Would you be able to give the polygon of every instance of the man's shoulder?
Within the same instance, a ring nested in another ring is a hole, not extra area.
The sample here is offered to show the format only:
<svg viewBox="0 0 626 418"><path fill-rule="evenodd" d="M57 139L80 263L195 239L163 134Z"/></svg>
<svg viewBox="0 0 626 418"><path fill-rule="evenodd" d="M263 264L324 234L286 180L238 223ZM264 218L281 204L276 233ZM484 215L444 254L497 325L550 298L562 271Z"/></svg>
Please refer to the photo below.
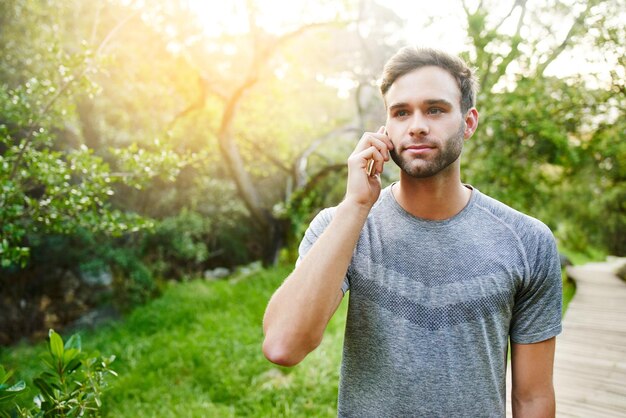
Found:
<svg viewBox="0 0 626 418"><path fill-rule="evenodd" d="M480 193L480 197L476 203L477 207L487 215L491 217L496 221L506 226L522 239L527 238L541 237L546 238L552 238L552 233L548 226L540 220L522 212L494 198L483 193Z"/></svg>
<svg viewBox="0 0 626 418"><path fill-rule="evenodd" d="M313 226L320 226L324 227L328 225L332 220L337 210L337 206L334 206L321 209L313 218L310 225Z"/></svg>

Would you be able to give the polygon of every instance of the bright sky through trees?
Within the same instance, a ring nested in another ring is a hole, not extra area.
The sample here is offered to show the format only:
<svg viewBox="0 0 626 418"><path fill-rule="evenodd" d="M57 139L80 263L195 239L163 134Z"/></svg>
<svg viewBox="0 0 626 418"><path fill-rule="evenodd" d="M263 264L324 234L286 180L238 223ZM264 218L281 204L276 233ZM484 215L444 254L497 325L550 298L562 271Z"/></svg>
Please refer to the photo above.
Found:
<svg viewBox="0 0 626 418"><path fill-rule="evenodd" d="M378 3L390 8L406 21L403 31L397 35L407 43L439 48L455 53L464 50L469 41L464 27L467 23L462 0L441 0L434 2L395 0L385 0ZM315 2L300 0L258 0L253 3L257 9L257 24L270 32L281 33L289 30L304 21L309 22L349 17L340 15L341 3L327 2ZM214 36L226 33L243 33L248 31L245 0L223 1L187 0L190 8L197 11L198 17L204 26L207 35ZM578 45L570 51L565 51L550 66L546 75L567 76L579 74L586 78L595 74L600 82L609 79L608 72L617 58L590 54L591 50L584 45ZM556 39L564 39L572 22L553 16L543 15ZM502 19L511 9L511 2L487 2L491 18ZM519 13L519 8L514 10L498 30L503 33L510 34L514 32ZM572 17L584 6L572 0L563 1L564 6L571 7ZM464 2L471 11L478 7L479 2L475 0L468 0ZM528 0L529 9L540 7L543 0ZM523 37L533 37L533 33L525 33ZM510 70L514 71L519 70L513 65ZM546 42L545 48L553 47ZM619 19L620 13L615 14ZM626 14L623 10L620 15Z"/></svg>

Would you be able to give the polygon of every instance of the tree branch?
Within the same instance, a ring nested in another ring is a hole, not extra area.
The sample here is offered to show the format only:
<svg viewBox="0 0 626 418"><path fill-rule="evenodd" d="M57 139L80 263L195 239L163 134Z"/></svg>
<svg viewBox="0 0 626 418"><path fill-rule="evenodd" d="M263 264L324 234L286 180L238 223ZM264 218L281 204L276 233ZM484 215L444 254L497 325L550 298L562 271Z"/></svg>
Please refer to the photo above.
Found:
<svg viewBox="0 0 626 418"><path fill-rule="evenodd" d="M254 146L253 142L248 138L244 136L239 136L239 138L249 145L253 146L256 153L260 154L268 160L278 168L288 174L292 174L292 170L281 161L269 152L264 149L264 147L260 147Z"/></svg>
<svg viewBox="0 0 626 418"><path fill-rule="evenodd" d="M324 142L341 134L351 132L360 132L359 126L352 123L348 123L327 133L313 140L297 157L292 166L292 170L296 189L297 188L302 188L307 182L307 173L308 159L317 149Z"/></svg>
<svg viewBox="0 0 626 418"><path fill-rule="evenodd" d="M168 126L168 130L171 130L179 120L185 117L193 112L202 108L205 104L206 100L210 93L216 94L220 97L218 93L214 91L209 87L209 84L198 71L197 76L197 81L199 86L199 90L198 97L184 109L175 115L169 123Z"/></svg>
<svg viewBox="0 0 626 418"><path fill-rule="evenodd" d="M536 76L542 76L549 64L555 60L565 49L569 44L571 40L577 33L579 29L583 26L585 18L587 17L591 8L596 3L593 1L588 1L585 10L579 14L573 23L568 32L565 38L559 46L553 50L546 60L539 65L536 72Z"/></svg>
<svg viewBox="0 0 626 418"><path fill-rule="evenodd" d="M340 172L347 169L347 164L334 164L325 166L321 170L316 173L298 190L297 195L294 196L293 201L299 201L310 194L315 187L325 178L329 175L335 172Z"/></svg>
<svg viewBox="0 0 626 418"><path fill-rule="evenodd" d="M262 207L260 196L244 166L240 153L234 141L234 136L232 132L232 127L236 110L244 94L258 82L260 70L267 64L271 55L276 51L279 46L311 29L328 26L329 22L304 25L279 37L258 54L255 53L253 62L245 79L235 90L227 101L222 117L218 134L218 141L221 153L225 160L231 175L235 182L238 191L246 207L255 219L265 226L271 226L272 220L268 218L268 211Z"/></svg>
<svg viewBox="0 0 626 418"><path fill-rule="evenodd" d="M467 17L469 17L471 14L467 5L466 0L462 0L462 6Z"/></svg>
<svg viewBox="0 0 626 418"><path fill-rule="evenodd" d="M504 22L510 17L517 6L523 4L523 7L525 7L526 0L515 0L511 8L506 16L495 26L494 31L497 31Z"/></svg>
<svg viewBox="0 0 626 418"><path fill-rule="evenodd" d="M527 11L527 0L516 0L516 5L519 5L521 8L520 16L517 23L516 31L511 40L511 49L509 53L504 57L502 61L497 67L495 71L495 80L492 84L496 84L499 80L506 72L506 70L512 61L519 56L519 45L521 41L521 31L523 24L524 19Z"/></svg>
<svg viewBox="0 0 626 418"><path fill-rule="evenodd" d="M119 31L119 30L140 13L142 9L138 9L129 15L117 24L107 35L100 44L96 51L95 56L100 56L108 45L109 43Z"/></svg>

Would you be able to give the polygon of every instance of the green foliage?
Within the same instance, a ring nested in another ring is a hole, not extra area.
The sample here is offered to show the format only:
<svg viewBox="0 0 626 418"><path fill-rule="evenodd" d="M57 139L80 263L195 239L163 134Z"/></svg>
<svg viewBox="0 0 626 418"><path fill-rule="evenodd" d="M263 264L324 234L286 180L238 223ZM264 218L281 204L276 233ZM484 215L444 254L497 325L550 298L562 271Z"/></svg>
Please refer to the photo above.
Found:
<svg viewBox="0 0 626 418"><path fill-rule="evenodd" d="M624 32L623 26L610 10L616 7L616 1L582 2L576 12L555 2L535 9L525 3L515 3L512 8L522 12L519 17L511 17L512 22L520 18L517 33L512 35L501 33L493 22L501 18L487 14L488 6L468 12L468 33L474 45L466 57L477 68L482 86L477 102L481 117L479 129L464 151L464 178L483 191L524 212L539 218L550 226L564 246L581 253L597 249L615 254L626 253L626 226L625 145L619 138L625 127L623 85L624 60L619 58L612 61L609 81L589 75L556 78L547 75L546 69L564 48L574 55L578 44L596 48L602 45L603 54L621 56ZM553 36L549 21L561 18L573 22L567 41L560 40L546 50ZM530 36L519 38L529 18L536 28ZM551 11L551 16L536 12L543 9Z"/></svg>
<svg viewBox="0 0 626 418"><path fill-rule="evenodd" d="M113 300L115 305L125 311L127 311L148 301L158 294L158 289L150 270L137 254L136 250L127 248L121 246L119 247L111 247L106 255L113 271Z"/></svg>
<svg viewBox="0 0 626 418"><path fill-rule="evenodd" d="M143 148L139 148L136 142L125 148L117 149L110 149L111 153L116 157L116 163L123 172L129 174L126 184L141 190L152 182L155 177L166 181L173 182L184 167L191 163L196 156L192 155L181 156L176 153L169 147L163 144L157 138L152 145L153 151Z"/></svg>
<svg viewBox="0 0 626 418"><path fill-rule="evenodd" d="M10 77L0 87L0 205L0 224L2 228L2 242L0 248L0 266L26 265L30 251L29 236L35 234L73 233L80 228L116 235L137 230L147 225L144 219L110 207L109 200L114 193L113 184L119 180L111 176L108 164L84 145L66 144L60 146L59 141L68 135L65 122L74 115L74 107L65 99L78 90L84 93L94 91L94 86L89 76L95 72L93 54L84 44L76 52L68 53L52 37L47 53L38 60L44 63L44 67L18 69L25 72ZM8 38L0 47L4 49L14 39ZM15 9L6 10L21 13L16 1Z"/></svg>
<svg viewBox="0 0 626 418"><path fill-rule="evenodd" d="M276 205L274 209L275 215L289 220L290 228L286 247L282 253L281 257L284 262L294 263L298 256L297 251L300 242L311 221L323 208L337 205L343 197L345 192L345 178L347 166L339 165L336 169L320 171L305 187L294 192L285 205Z"/></svg>
<svg viewBox="0 0 626 418"><path fill-rule="evenodd" d="M88 354L83 352L80 337L77 333L70 337L64 344L60 335L50 329L49 334L48 351L41 356L45 370L33 379L33 385L39 390L39 394L34 398L35 406L20 406L15 404L17 394L25 389L25 383L21 381L5 390L3 382L10 376L4 374L4 368L0 368L0 416L18 416L26 418L37 417L67 417L100 416L100 410L102 406L102 396L107 384L107 375L118 375L110 367L116 356L105 358L96 353Z"/></svg>
<svg viewBox="0 0 626 418"><path fill-rule="evenodd" d="M201 274L203 265L212 255L208 246L208 239L211 234L212 220L198 213L183 209L178 215L167 218L160 222L153 233L147 236L143 245L150 257L152 269L158 277L180 278L190 274Z"/></svg>
<svg viewBox="0 0 626 418"><path fill-rule="evenodd" d="M11 371L7 372L0 364L0 417L7 418L11 417L10 413L14 408L14 404L17 398L26 388L24 381L19 381L11 386L7 383L13 374Z"/></svg>
<svg viewBox="0 0 626 418"><path fill-rule="evenodd" d="M76 271L86 264L115 272L116 302L125 307L136 306L156 294L162 280L190 278L209 268L244 264L269 253L266 249L288 237L283 259L295 259L297 245L310 219L323 207L336 204L344 192L345 173L336 167L344 163L361 132L381 123L385 113L375 83L385 60L402 42L403 17L375 2L365 1L356 10L351 3L339 4L337 16L361 18L357 25L315 25L283 40L262 25L253 34L225 33L209 37L191 9L174 2L147 2L141 7L121 2L6 0L0 11L0 270L4 285L27 282L34 296L50 293L50 272L58 268ZM483 87L477 101L481 117L480 128L464 150L464 180L510 205L545 221L556 233L561 243L583 253L590 247L620 255L626 251L626 198L624 133L625 129L623 29L615 0L588 3L576 0L570 8L552 0L543 5L510 1L507 6L470 8L467 12L468 49L462 53L477 70ZM574 53L576 45L603 56L610 67L609 79L582 77L555 78L545 71L553 52ZM551 28L556 21L576 22L569 39ZM228 144L218 145L218 138L229 137ZM268 12L258 3L259 17ZM233 173L245 173L233 182ZM292 21L294 29L304 22Z"/></svg>
<svg viewBox="0 0 626 418"><path fill-rule="evenodd" d="M575 265L580 265L592 262L598 262L606 260L607 255L606 251L597 248L591 247L586 247L584 251L580 252L570 247L564 245L559 246L559 251L563 254Z"/></svg>
<svg viewBox="0 0 626 418"><path fill-rule="evenodd" d="M563 291L562 308L562 316L564 316L568 309L570 303L574 297L576 292L576 284L573 280L568 277L565 269L562 269L562 287Z"/></svg>
<svg viewBox="0 0 626 418"><path fill-rule="evenodd" d="M291 265L265 270L244 279L209 282L197 280L172 285L158 298L132 312L124 322L110 325L84 337L85 344L116 356L116 370L119 374L103 396L103 417L178 417L183 416L234 417L301 416L324 417L336 416L337 389L347 303L343 303L330 323L322 344L296 368L288 369L273 365L264 358L261 350L263 313L269 298L291 270ZM21 347L0 352L0 361L5 364L18 364L27 383L28 369L36 369L38 353L42 348Z"/></svg>
<svg viewBox="0 0 626 418"><path fill-rule="evenodd" d="M490 95L482 106L485 116L476 135L468 144L466 156L470 157L465 163L465 174L485 192L508 203L517 209L544 219L546 214L543 208L550 208L562 183L569 175L578 158L575 148L570 145L568 136L580 128L579 122L572 122L583 118L583 108L562 105L563 96L574 96L581 91L557 79L544 79L540 80L521 78L513 91Z"/></svg>
<svg viewBox="0 0 626 418"><path fill-rule="evenodd" d="M110 374L117 375L109 366L114 360L115 356L103 358L98 355L88 356L82 352L81 340L78 335L72 336L64 345L61 336L50 329L49 338L49 350L48 355L44 356L43 361L47 369L38 377L34 379L33 384L41 391L36 400L36 413L41 412L45 416L79 417L84 415L97 416L102 404L101 398L106 382L106 376Z"/></svg>

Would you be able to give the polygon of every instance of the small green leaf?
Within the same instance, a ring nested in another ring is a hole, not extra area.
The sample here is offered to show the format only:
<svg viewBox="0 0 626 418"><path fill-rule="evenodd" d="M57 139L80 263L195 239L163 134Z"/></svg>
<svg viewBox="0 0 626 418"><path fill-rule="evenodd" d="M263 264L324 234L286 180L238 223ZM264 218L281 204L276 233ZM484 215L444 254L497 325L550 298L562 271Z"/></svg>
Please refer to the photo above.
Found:
<svg viewBox="0 0 626 418"><path fill-rule="evenodd" d="M50 353L46 353L42 355L41 354L41 359L45 366L50 369L54 370L55 369L54 362L51 361L51 355Z"/></svg>
<svg viewBox="0 0 626 418"><path fill-rule="evenodd" d="M33 383L36 387L40 389L44 398L52 398L53 396L53 390L52 388L44 379L40 378L34 378Z"/></svg>
<svg viewBox="0 0 626 418"><path fill-rule="evenodd" d="M79 351L73 348L67 349L67 346L66 349L63 355L63 359L64 367L70 362L76 358L80 355Z"/></svg>
<svg viewBox="0 0 626 418"><path fill-rule="evenodd" d="M7 403L13 400L17 395L17 393L13 392L4 392L0 393L0 405Z"/></svg>
<svg viewBox="0 0 626 418"><path fill-rule="evenodd" d="M73 334L67 341L64 346L66 350L72 348L70 349L75 349L80 352L82 349L81 338L79 334Z"/></svg>
<svg viewBox="0 0 626 418"><path fill-rule="evenodd" d="M9 388L8 387L7 391L12 392L18 392L23 391L26 387L26 385L24 381L18 381L18 382Z"/></svg>
<svg viewBox="0 0 626 418"><path fill-rule="evenodd" d="M80 359L74 358L69 362L65 364L65 370L69 373L71 373L80 367L82 363L81 363Z"/></svg>
<svg viewBox="0 0 626 418"><path fill-rule="evenodd" d="M25 385L24 381L20 381L7 389L0 389L0 404L6 403L10 401L14 398L18 396L18 394L26 389L26 385Z"/></svg>
<svg viewBox="0 0 626 418"><path fill-rule="evenodd" d="M7 382L12 375L13 373L12 371L6 372L2 366L0 366L0 384Z"/></svg>
<svg viewBox="0 0 626 418"><path fill-rule="evenodd" d="M57 374L46 371L42 373L41 373L39 377L39 378L45 382L51 387L59 389L63 386Z"/></svg>
<svg viewBox="0 0 626 418"><path fill-rule="evenodd" d="M50 353L58 359L62 358L64 352L64 348L62 339L58 333L51 329L49 332L50 346Z"/></svg>

